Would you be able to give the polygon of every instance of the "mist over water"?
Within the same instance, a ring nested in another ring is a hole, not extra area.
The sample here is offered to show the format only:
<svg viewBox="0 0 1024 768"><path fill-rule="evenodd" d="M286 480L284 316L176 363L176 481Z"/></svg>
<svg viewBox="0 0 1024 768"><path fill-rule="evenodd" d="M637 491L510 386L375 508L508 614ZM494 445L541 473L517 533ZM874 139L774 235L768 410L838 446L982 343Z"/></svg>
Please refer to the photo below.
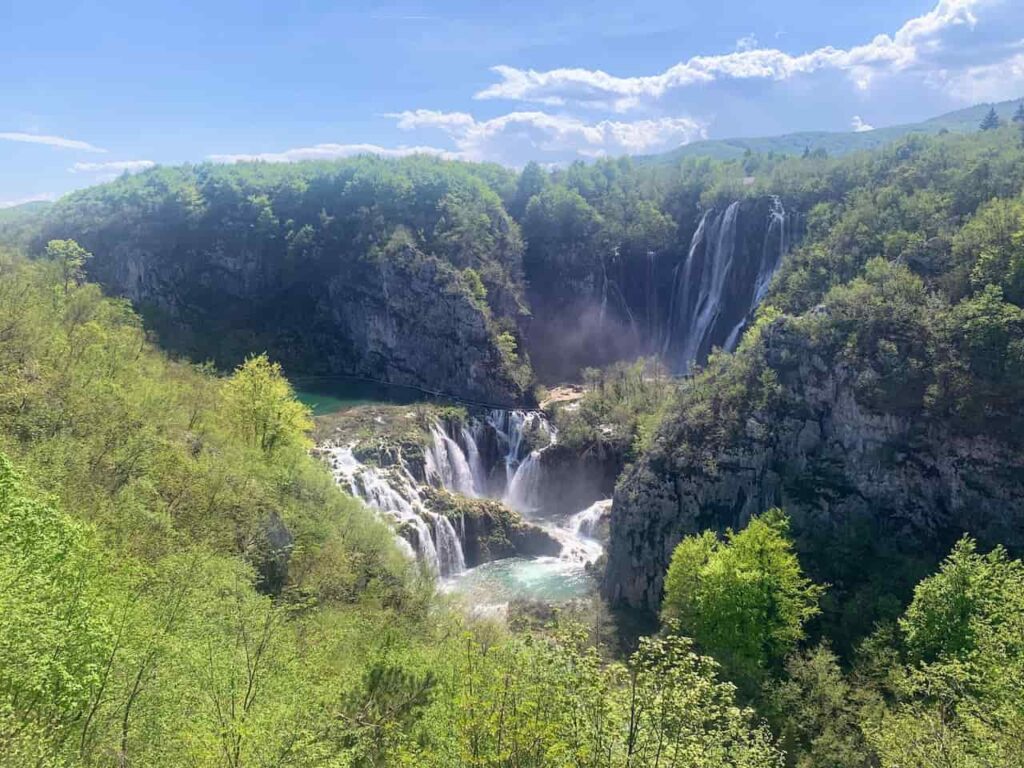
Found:
<svg viewBox="0 0 1024 768"><path fill-rule="evenodd" d="M642 257L613 257L614 269L605 264L590 279L591 288L578 290L575 300L545 296L543 285L531 287L539 319L534 322L529 332L530 354L540 378L550 384L577 377L582 367L607 365L617 360L632 359L642 355L658 356L672 373L687 374L694 364L703 364L713 347L733 351L762 300L782 259L802 234L803 217L787 210L781 198L739 199L724 206L709 208L700 215L688 240L676 244L677 251L649 251Z"/></svg>

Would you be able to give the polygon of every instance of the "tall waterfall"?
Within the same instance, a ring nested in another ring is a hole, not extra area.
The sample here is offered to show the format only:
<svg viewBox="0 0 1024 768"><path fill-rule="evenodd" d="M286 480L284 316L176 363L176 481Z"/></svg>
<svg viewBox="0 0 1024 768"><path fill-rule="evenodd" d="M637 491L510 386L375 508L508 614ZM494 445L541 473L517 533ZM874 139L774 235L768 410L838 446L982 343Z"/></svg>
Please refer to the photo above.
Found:
<svg viewBox="0 0 1024 768"><path fill-rule="evenodd" d="M795 224L795 217L788 216L780 198L773 197L765 201L735 201L723 210L711 208L704 213L691 240L686 259L674 269L666 330L662 344L662 357L672 370L684 374L696 363L702 363L716 345L730 351L736 347L743 329L766 294L772 277L790 244L790 234Z"/></svg>

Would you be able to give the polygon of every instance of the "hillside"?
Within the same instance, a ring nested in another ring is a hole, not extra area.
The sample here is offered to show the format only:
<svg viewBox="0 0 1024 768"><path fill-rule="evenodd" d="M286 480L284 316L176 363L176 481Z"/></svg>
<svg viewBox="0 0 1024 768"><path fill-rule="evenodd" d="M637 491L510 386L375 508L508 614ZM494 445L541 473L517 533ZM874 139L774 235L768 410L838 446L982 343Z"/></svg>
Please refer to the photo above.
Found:
<svg viewBox="0 0 1024 768"><path fill-rule="evenodd" d="M1024 143L1017 127L979 134L905 138L890 149L803 165L801 171L776 180L780 195L809 200L806 237L780 264L756 324L733 355L717 355L686 385L639 461L620 478L613 509L606 594L634 606L656 611L671 550L681 537L705 529L737 528L768 507L781 506L789 513L800 558L817 581L830 583L832 600L821 620L833 641L852 644L907 600L912 587L966 531L987 545L1022 551L1021 527L1024 522L1024 387L1024 266L1020 246L1024 225Z"/></svg>
<svg viewBox="0 0 1024 768"><path fill-rule="evenodd" d="M88 264L89 274L113 293L130 298L166 348L199 361L211 360L228 370L253 352L268 351L292 373L310 375L346 374L435 390L478 401L509 404L523 399L530 377L528 360L518 353L526 311L522 294L522 245L518 228L487 181L510 180L511 174L494 167L447 163L420 156L397 162L365 157L337 163L207 165L155 169L66 196L47 211L35 249L52 239L73 238L96 256Z"/></svg>
<svg viewBox="0 0 1024 768"><path fill-rule="evenodd" d="M1024 142L1017 125L987 132L905 137L872 152L646 165L622 159L511 174L492 167L425 159L160 168L65 197L30 228L32 257L0 259L0 664L0 765L84 768L105 765L288 766L664 766L664 754L688 754L697 768L845 768L1020 765L1024 539ZM312 452L310 416L265 348L294 370L358 372L517 402L534 383L527 357L548 375L578 375L583 385L543 413L433 406L371 407L319 424L332 438ZM506 623L492 621L494 601L466 602L435 578L514 573L568 579L566 544L607 535L607 557L574 562L574 598L538 602L499 592ZM660 358L590 369L642 353Z"/></svg>
<svg viewBox="0 0 1024 768"><path fill-rule="evenodd" d="M861 132L837 132L807 131L772 137L755 137L696 141L666 153L639 158L638 163L672 163L685 158L704 157L721 160L741 159L747 152L762 154L800 155L807 151L823 150L831 156L840 156L854 152L874 149L911 134L933 135L945 131L956 133L975 132L990 108L995 108L1003 122L1009 122L1021 101L1014 100L991 104L981 104L948 113L917 123L883 127Z"/></svg>

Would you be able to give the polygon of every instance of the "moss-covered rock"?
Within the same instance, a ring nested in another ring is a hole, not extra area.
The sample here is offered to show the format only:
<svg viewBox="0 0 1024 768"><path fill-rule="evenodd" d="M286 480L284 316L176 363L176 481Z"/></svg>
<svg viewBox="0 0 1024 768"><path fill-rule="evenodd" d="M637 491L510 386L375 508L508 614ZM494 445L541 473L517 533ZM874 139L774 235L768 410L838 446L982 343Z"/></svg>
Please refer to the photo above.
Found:
<svg viewBox="0 0 1024 768"><path fill-rule="evenodd" d="M466 498L440 489L428 488L423 491L424 501L431 511L449 518L461 536L466 565L472 567L491 560L515 556L557 556L561 551L561 544L543 529L526 521L516 512L496 500Z"/></svg>

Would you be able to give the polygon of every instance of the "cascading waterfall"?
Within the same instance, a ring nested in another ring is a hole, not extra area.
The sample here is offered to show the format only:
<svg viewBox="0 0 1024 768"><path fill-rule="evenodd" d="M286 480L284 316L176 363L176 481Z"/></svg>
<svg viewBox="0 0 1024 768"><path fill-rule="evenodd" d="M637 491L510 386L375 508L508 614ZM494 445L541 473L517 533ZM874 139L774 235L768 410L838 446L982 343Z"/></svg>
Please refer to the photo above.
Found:
<svg viewBox="0 0 1024 768"><path fill-rule="evenodd" d="M764 201L735 201L722 211L710 209L704 213L691 240L686 259L674 269L667 327L661 349L663 358L673 371L686 374L695 363L702 363L715 345L729 351L736 347L743 329L766 294L779 263L789 247L789 234L795 223L794 218L787 215L781 199L776 196L769 199L766 213Z"/></svg>
<svg viewBox="0 0 1024 768"><path fill-rule="evenodd" d="M430 428L431 441L424 453L424 473L427 484L470 498L487 496L507 500L513 508L524 513L535 510L540 472L537 451L528 451L527 431L548 445L554 440L555 430L540 414L521 411L496 411L459 427L456 440L439 421ZM393 522L401 534L399 538L403 549L423 562L431 572L445 578L457 575L465 570L462 520L452 521L427 509L419 490L420 484L403 462L385 469L363 464L355 458L352 446L337 446L326 451L336 480L372 508ZM481 456L480 445L486 429L494 430L505 464L503 481L495 488L490 488L489 475Z"/></svg>
<svg viewBox="0 0 1024 768"><path fill-rule="evenodd" d="M600 500L583 510L573 515L569 520L568 527L575 533L580 536L596 540L601 521L609 515L612 503L611 499Z"/></svg>
<svg viewBox="0 0 1024 768"><path fill-rule="evenodd" d="M466 455L458 444L444 432L442 425L436 423L431 429L432 444L427 448L425 455L427 481L434 485L468 497L474 497L478 495L475 478Z"/></svg>
<svg viewBox="0 0 1024 768"><path fill-rule="evenodd" d="M472 486L477 496L485 496L488 488L487 475L480 452L478 444L479 430L463 426L461 430L462 445L465 445L467 463L472 479Z"/></svg>
<svg viewBox="0 0 1024 768"><path fill-rule="evenodd" d="M543 470L540 461L540 451L534 451L519 464L514 473L505 495L504 499L508 505L525 516L529 517L539 511L539 493Z"/></svg>
<svg viewBox="0 0 1024 768"><path fill-rule="evenodd" d="M487 420L495 430L499 445L505 448L505 469L506 481L502 499L511 507L525 516L535 514L540 508L540 494L543 470L540 460L540 453L557 440L557 429L539 413L520 411L491 411ZM529 450L526 438L529 433L542 443L541 448Z"/></svg>
<svg viewBox="0 0 1024 768"><path fill-rule="evenodd" d="M405 550L422 561L431 572L444 576L450 574L444 570L434 541L435 535L425 520L426 510L416 489L416 483L405 468L395 468L389 472L363 464L356 459L351 446L338 446L328 450L328 458L337 482L349 489L352 494L394 522L398 527L410 529L412 541L399 536Z"/></svg>
<svg viewBox="0 0 1024 768"><path fill-rule="evenodd" d="M387 469L363 464L355 457L352 446L337 446L326 450L337 481L395 525L402 546L450 589L473 596L475 583L481 591L475 604L496 607L517 594L563 599L585 593L593 581L586 568L603 554L603 546L597 539L599 524L610 508L610 499L599 502L569 518L549 519L542 510L543 452L557 441L557 430L538 412L494 410L459 425L439 420L429 431L422 472L415 475L401 458ZM488 497L502 501L528 518L539 514L533 521L562 546L560 555L530 558L517 557L486 563L469 570L466 566L465 547L466 521L436 513L427 507L424 487L429 485L465 496Z"/></svg>
<svg viewBox="0 0 1024 768"><path fill-rule="evenodd" d="M450 520L445 516L427 512L427 514L432 521L437 540L436 547L439 564L439 574L446 576L457 575L465 570L465 560L460 537L456 532Z"/></svg>

